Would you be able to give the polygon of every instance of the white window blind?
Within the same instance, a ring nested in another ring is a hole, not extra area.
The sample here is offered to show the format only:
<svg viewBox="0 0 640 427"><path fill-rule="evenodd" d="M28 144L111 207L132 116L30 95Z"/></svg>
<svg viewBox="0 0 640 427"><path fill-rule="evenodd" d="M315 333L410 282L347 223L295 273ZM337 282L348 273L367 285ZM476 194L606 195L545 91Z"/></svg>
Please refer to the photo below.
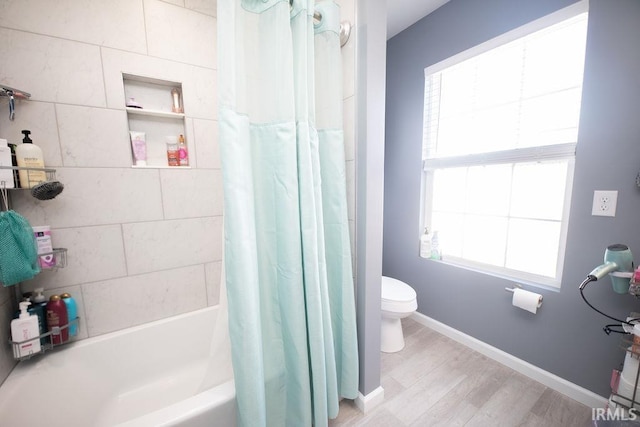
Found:
<svg viewBox="0 0 640 427"><path fill-rule="evenodd" d="M563 261L573 166L578 134L587 26L586 2L581 2L426 69L423 142L423 226L438 232L443 260L490 273L546 285L559 286Z"/></svg>

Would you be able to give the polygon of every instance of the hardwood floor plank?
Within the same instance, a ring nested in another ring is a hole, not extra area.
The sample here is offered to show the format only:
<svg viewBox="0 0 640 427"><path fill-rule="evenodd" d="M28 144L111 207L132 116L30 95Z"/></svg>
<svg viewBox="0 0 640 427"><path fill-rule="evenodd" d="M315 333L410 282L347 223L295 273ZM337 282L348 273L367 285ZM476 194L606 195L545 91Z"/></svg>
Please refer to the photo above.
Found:
<svg viewBox="0 0 640 427"><path fill-rule="evenodd" d="M536 404L532 408L531 412L544 420L544 426L555 426L578 427L587 425L591 420L591 409L553 390L547 388Z"/></svg>
<svg viewBox="0 0 640 427"><path fill-rule="evenodd" d="M501 364L410 319L403 319L406 347L399 353L381 353L381 384L385 391L385 398L383 403L366 415L361 413L351 400L341 400L339 416L328 423L330 427L360 426L367 427L450 427L459 426L480 427L513 426L534 427L591 427L591 409Z"/></svg>
<svg viewBox="0 0 640 427"><path fill-rule="evenodd" d="M546 387L514 371L510 376L496 392L480 409L478 413L471 419L467 425L472 426L483 426L492 421L493 425L514 426L522 422L543 393Z"/></svg>

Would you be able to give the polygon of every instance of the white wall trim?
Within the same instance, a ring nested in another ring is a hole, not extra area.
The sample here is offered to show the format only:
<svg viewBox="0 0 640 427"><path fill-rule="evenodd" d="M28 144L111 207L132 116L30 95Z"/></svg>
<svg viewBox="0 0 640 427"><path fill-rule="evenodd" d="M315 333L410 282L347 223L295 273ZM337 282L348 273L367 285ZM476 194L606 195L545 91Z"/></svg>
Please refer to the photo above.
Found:
<svg viewBox="0 0 640 427"><path fill-rule="evenodd" d="M420 313L416 312L410 316L413 320L442 334L534 380L591 408L595 408L604 407L607 402L607 398L601 396L538 367L462 332Z"/></svg>
<svg viewBox="0 0 640 427"><path fill-rule="evenodd" d="M382 386L379 386L371 392L366 395L366 396L359 392L357 397L355 401L356 406L360 409L360 411L366 414L381 403L383 402L384 398L384 390Z"/></svg>

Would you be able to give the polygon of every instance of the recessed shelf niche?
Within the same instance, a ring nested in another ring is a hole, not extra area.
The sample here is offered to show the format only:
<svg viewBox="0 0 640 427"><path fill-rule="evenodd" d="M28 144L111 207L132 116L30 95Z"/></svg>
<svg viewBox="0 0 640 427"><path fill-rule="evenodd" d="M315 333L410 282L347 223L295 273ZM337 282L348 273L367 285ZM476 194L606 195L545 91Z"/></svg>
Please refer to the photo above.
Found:
<svg viewBox="0 0 640 427"><path fill-rule="evenodd" d="M126 106L129 131L145 132L147 155L147 166L135 166L135 161L132 154L132 167L139 168L161 168L186 169L190 166L168 166L166 136L177 136L181 134L186 138L185 114L172 111L173 102L172 89L178 89L180 96L180 107L184 105L182 101L182 83L123 73L123 84L126 104L131 104L131 97L141 108ZM185 141L189 147L189 141Z"/></svg>

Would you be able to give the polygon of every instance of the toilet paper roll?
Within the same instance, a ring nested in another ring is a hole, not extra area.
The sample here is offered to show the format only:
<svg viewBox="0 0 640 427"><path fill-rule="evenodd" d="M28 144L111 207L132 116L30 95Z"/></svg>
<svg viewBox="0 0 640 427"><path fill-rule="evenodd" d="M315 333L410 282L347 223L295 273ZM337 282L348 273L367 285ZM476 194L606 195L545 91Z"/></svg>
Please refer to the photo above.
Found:
<svg viewBox="0 0 640 427"><path fill-rule="evenodd" d="M518 288L514 289L513 298L512 302L513 306L523 309L532 313L536 314L538 308L540 308L542 303L543 297L539 294Z"/></svg>

